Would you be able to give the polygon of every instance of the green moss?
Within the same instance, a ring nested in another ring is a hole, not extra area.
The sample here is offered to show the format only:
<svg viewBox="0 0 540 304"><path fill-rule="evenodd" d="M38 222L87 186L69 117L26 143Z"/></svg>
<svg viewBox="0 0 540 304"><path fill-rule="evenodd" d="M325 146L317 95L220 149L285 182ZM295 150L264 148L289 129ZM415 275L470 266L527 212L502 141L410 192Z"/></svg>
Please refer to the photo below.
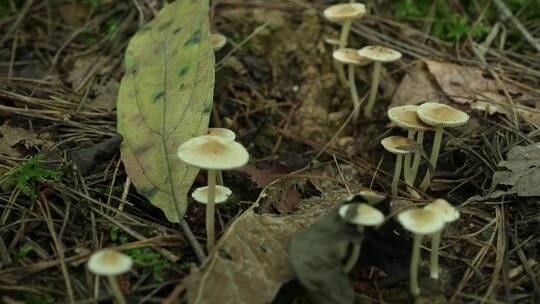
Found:
<svg viewBox="0 0 540 304"><path fill-rule="evenodd" d="M38 154L23 161L9 173L8 181L16 186L21 192L23 194L33 200L37 199L37 195L41 182L39 181L51 181L58 177L63 175L63 166L59 165L54 169L48 169L42 161L44 155Z"/></svg>

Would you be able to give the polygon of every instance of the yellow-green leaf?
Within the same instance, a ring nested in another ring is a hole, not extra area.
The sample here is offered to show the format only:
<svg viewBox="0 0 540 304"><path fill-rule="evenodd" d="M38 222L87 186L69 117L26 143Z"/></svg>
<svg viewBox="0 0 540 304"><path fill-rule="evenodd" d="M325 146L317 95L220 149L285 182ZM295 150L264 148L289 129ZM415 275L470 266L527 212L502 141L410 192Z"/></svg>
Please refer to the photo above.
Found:
<svg viewBox="0 0 540 304"><path fill-rule="evenodd" d="M125 75L122 80L118 100L118 132L125 137L121 147L122 157L128 176L141 194L148 198L152 204L162 209L170 221L177 223L187 208L187 194L197 173L197 169L185 165L176 157L176 149L181 143L190 138L206 132L212 107L215 59L209 41L208 0L178 0L165 6L154 20L141 28L129 43L125 57Z"/></svg>

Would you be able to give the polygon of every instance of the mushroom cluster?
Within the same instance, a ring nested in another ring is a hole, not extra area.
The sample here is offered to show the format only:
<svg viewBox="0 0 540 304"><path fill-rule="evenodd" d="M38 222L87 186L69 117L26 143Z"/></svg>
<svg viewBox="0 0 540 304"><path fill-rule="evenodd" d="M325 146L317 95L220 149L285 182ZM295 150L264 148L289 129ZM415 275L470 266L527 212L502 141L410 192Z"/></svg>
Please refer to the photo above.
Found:
<svg viewBox="0 0 540 304"><path fill-rule="evenodd" d="M428 235L432 236L431 255L430 277L437 280L439 277L439 266L438 262L440 239L442 230L447 224L456 220L459 218L459 213L450 203L443 199L438 199L420 209L416 208L407 210L399 213L397 218L406 231L410 231L413 235L413 243L410 267L410 291L413 296L417 296L421 293L418 284L418 267L420 259L420 247L423 236Z"/></svg>
<svg viewBox="0 0 540 304"><path fill-rule="evenodd" d="M225 202L232 193L227 187L223 186L223 181L221 175L221 171L235 169L243 166L249 161L249 154L242 144L235 141L236 136L231 130L221 129L210 129L207 135L195 137L185 142L178 148L177 155L184 163L198 168L207 170L207 186L196 189L191 196L198 202L206 205L206 218L207 248L209 252L215 245L215 227L214 223L215 211L215 205L221 203ZM221 184L217 185L219 179Z"/></svg>
<svg viewBox="0 0 540 304"><path fill-rule="evenodd" d="M429 131L435 131L429 166L419 188L424 191L429 188L431 181L431 171L435 170L442 141L443 131L444 127L455 127L464 125L469 119L468 114L445 104L431 102L427 102L418 106L414 105L407 105L395 107L388 110L388 118L397 126L408 131L407 142L402 140L402 153L406 154L403 163L403 174L405 183L408 187L408 191L415 196L419 197L417 193L413 190L419 167L423 151L422 147L424 139L424 132ZM392 195L397 196L397 185L400 173L396 167L392 188ZM388 146L383 143L384 148L388 150ZM414 158L411 157L414 152Z"/></svg>
<svg viewBox="0 0 540 304"><path fill-rule="evenodd" d="M362 18L366 13L366 8L364 4L352 2L351 3L339 4L333 5L325 9L323 14L328 21L342 24L341 34L338 42L332 39L327 39L326 42L338 48L334 49L333 56L340 81L346 86L350 87L353 104L353 111L352 116L355 121L358 116L360 106L360 102L355 83L354 70L356 66L366 66L373 62L372 82L369 99L364 111L364 115L367 119L372 117L373 107L377 96L380 77L382 67L382 63L387 62L395 61L401 58L401 53L395 50L381 46L368 46L364 47L359 50L347 48L349 35L353 21ZM344 65L348 65L348 80L344 70Z"/></svg>

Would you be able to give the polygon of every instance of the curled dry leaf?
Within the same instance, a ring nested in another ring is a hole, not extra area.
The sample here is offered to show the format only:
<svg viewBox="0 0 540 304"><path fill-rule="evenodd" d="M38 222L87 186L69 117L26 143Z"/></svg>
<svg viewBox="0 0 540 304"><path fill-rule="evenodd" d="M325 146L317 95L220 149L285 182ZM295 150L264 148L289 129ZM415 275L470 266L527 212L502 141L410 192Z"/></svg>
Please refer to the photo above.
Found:
<svg viewBox="0 0 540 304"><path fill-rule="evenodd" d="M520 110L528 119L540 121L540 116L531 106L527 112L527 101L533 99L532 94L512 84L504 83L504 87L496 80L485 74L483 70L479 68L429 60L424 60L416 65L402 80L393 98L391 107L409 104L417 104L431 100L439 100L446 103L450 101L469 105L472 109L484 111L490 114L508 112L508 100L504 90L512 97L514 103L518 104L524 109Z"/></svg>
<svg viewBox="0 0 540 304"><path fill-rule="evenodd" d="M538 186L540 183L540 143L535 143L528 146L518 146L511 148L507 154L507 160L499 162L498 166L506 168L511 171L496 171L493 176L492 183L492 190L500 185L507 186L511 186L511 188L505 191L499 190L492 193L489 197L498 197L507 194L515 194L522 197L540 196L540 189Z"/></svg>
<svg viewBox="0 0 540 304"><path fill-rule="evenodd" d="M223 304L227 303L244 304L271 303L282 285L293 279L295 275L290 264L287 249L290 240L293 234L306 228L322 216L328 213L347 197L347 193L343 191L327 192L322 198L312 198L301 201L299 208L294 214L286 215L258 214L254 212L256 205L250 208L231 225L210 257L210 261L199 271L193 273L186 278L187 294L188 303L210 303Z"/></svg>

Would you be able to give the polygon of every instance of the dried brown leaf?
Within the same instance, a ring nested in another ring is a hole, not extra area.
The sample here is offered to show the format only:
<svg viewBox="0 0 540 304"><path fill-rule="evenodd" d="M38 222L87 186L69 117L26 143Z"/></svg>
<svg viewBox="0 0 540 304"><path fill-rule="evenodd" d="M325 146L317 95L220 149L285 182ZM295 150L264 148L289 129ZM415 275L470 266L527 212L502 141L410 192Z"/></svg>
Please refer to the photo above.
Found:
<svg viewBox="0 0 540 304"><path fill-rule="evenodd" d="M256 205L250 208L234 222L222 238L217 248L210 257L210 261L203 269L188 276L185 282L187 286L187 297L188 303L224 303L244 304L270 303L274 298L282 285L295 277L290 264L287 249L290 240L293 234L305 229L322 216L328 213L348 196L344 191L327 192L322 198L312 198L301 201L297 212L289 215L258 214L254 212Z"/></svg>

